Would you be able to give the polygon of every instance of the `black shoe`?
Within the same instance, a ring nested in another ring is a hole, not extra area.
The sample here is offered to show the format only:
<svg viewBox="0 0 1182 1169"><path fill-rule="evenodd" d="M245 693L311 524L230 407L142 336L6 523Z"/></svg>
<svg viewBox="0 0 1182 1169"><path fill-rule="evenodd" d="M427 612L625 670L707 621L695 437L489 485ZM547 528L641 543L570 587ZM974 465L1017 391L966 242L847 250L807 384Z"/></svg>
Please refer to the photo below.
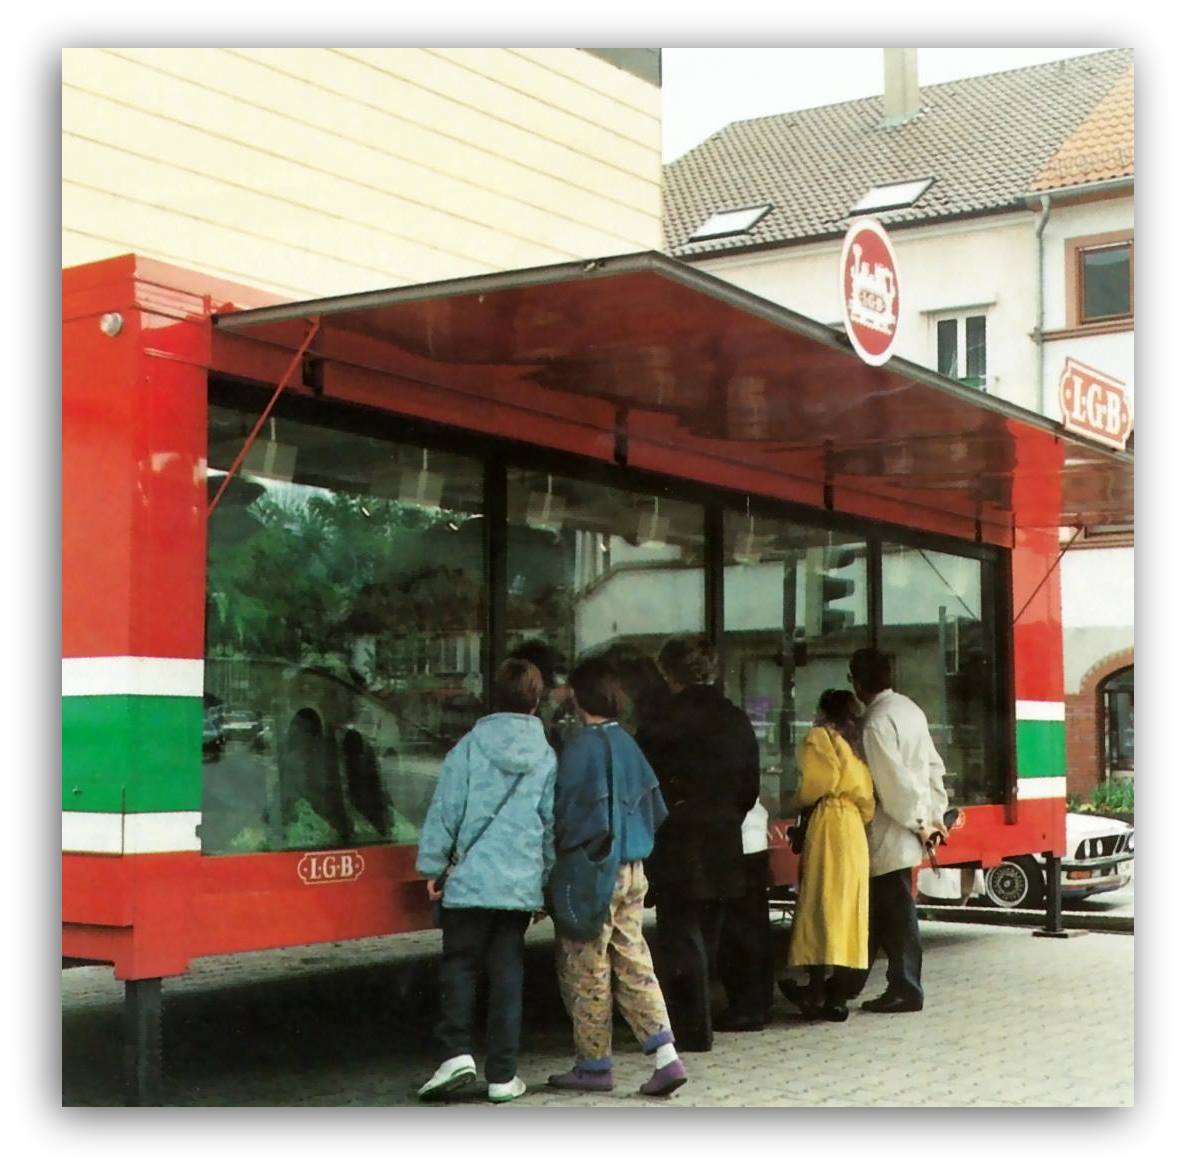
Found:
<svg viewBox="0 0 1182 1169"><path fill-rule="evenodd" d="M847 1020L849 1015L849 1010L845 1005L827 1004L820 1009L820 1017L826 1021L839 1022L843 1022Z"/></svg>
<svg viewBox="0 0 1182 1169"><path fill-rule="evenodd" d="M861 1009L873 1013L896 1013L917 1012L923 1009L923 1001L911 999L888 992L876 998L861 1003Z"/></svg>
<svg viewBox="0 0 1182 1169"><path fill-rule="evenodd" d="M801 1006L806 1000L805 992L807 988L788 979L778 980L777 984L780 991L787 1000L794 1005Z"/></svg>
<svg viewBox="0 0 1182 1169"><path fill-rule="evenodd" d="M727 1013L719 1016L712 1021L713 1030L717 1032L755 1032L764 1030L764 1022L761 1018L737 1015Z"/></svg>

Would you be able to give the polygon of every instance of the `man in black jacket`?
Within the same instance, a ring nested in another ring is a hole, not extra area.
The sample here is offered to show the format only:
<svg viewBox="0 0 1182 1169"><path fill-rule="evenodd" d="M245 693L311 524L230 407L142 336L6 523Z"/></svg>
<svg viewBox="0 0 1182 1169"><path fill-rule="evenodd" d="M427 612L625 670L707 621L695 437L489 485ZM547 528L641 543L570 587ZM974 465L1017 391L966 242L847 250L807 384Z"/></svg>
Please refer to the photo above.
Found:
<svg viewBox="0 0 1182 1169"><path fill-rule="evenodd" d="M716 688L717 655L712 645L702 637L679 637L664 644L657 661L672 693L666 717L638 729L637 738L658 776L669 815L657 834L655 846L647 865L657 911L657 969L679 1050L710 1051L713 1040L710 991L726 904L745 893L742 820L757 798L759 787L759 748L748 717Z"/></svg>

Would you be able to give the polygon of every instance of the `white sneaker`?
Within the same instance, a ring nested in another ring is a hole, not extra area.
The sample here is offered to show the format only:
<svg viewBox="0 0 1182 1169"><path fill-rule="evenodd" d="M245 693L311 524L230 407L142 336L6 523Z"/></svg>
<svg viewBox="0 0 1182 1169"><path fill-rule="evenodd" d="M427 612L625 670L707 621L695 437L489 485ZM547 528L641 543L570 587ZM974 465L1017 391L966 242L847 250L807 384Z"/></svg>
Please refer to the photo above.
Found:
<svg viewBox="0 0 1182 1169"><path fill-rule="evenodd" d="M461 1085L473 1081L476 1077L476 1067L472 1055L460 1055L447 1059L441 1063L431 1078L418 1089L418 1098L422 1101L431 1101L442 1097Z"/></svg>
<svg viewBox="0 0 1182 1169"><path fill-rule="evenodd" d="M527 1090L526 1085L519 1076L506 1083L488 1083L488 1099L493 1103L501 1103L510 1102L524 1095Z"/></svg>

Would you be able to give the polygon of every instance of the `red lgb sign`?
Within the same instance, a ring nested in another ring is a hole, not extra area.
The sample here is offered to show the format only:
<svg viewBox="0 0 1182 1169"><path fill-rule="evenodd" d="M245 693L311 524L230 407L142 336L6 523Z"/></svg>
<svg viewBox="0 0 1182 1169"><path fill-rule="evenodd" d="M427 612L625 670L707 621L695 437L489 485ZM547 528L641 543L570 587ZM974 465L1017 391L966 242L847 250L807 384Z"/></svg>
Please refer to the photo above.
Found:
<svg viewBox="0 0 1182 1169"><path fill-rule="evenodd" d="M893 352L899 317L899 295L897 262L889 239L877 220L862 217L850 225L843 244L841 259L841 295L846 332L855 350L862 360L872 365L886 364Z"/></svg>
<svg viewBox="0 0 1182 1169"><path fill-rule="evenodd" d="M1069 431L1089 437L1118 449L1124 449L1132 424L1131 412L1124 390L1124 383L1068 357L1061 377L1059 388L1064 425Z"/></svg>
<svg viewBox="0 0 1182 1169"><path fill-rule="evenodd" d="M354 850L344 852L325 852L304 854L296 865L299 878L306 884L356 881L364 871L365 865L363 856Z"/></svg>

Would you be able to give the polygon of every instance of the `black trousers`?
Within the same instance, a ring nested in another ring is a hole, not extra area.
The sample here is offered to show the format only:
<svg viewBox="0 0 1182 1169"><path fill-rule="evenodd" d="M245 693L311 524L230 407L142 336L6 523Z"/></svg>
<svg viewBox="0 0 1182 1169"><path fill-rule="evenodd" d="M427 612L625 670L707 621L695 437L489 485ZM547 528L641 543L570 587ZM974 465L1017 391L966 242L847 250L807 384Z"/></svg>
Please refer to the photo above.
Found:
<svg viewBox="0 0 1182 1169"><path fill-rule="evenodd" d="M658 895L656 902L656 946L654 965L665 1000L676 1045L682 1051L710 1051L713 1043L713 1033L710 989L712 976L716 973L720 938L726 902L719 900L681 900L674 897Z"/></svg>
<svg viewBox="0 0 1182 1169"><path fill-rule="evenodd" d="M728 1013L740 1019L762 1020L773 1003L774 967L771 926L768 904L769 854L763 851L744 855L745 890L742 897L725 903L718 956L718 972L727 996Z"/></svg>
<svg viewBox="0 0 1182 1169"><path fill-rule="evenodd" d="M435 1034L442 1060L473 1052L478 978L483 972L488 978L488 994L486 1033L485 1077L489 1083L506 1083L516 1076L522 1017L524 954L524 934L530 922L529 912L475 908L442 910L443 947L440 972L441 1016Z"/></svg>
<svg viewBox="0 0 1182 1169"><path fill-rule="evenodd" d="M921 980L922 954L916 909L912 892L912 871L909 867L870 878L868 960L871 968L880 950L887 957L887 992L922 1005L924 995ZM861 993L869 976L869 969L851 972L849 997L853 997Z"/></svg>

